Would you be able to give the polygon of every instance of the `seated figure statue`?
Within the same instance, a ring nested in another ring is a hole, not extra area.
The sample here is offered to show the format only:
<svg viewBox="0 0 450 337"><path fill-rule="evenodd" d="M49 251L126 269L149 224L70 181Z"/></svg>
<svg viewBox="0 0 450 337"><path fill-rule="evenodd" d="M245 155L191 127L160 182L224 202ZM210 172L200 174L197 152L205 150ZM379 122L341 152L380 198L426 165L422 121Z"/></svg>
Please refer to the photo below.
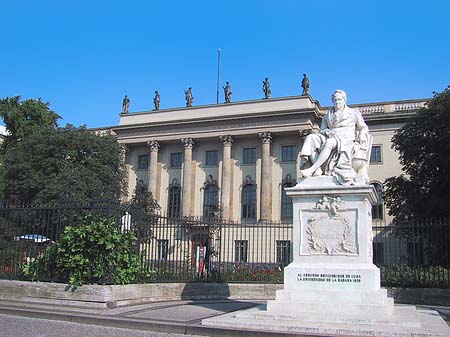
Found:
<svg viewBox="0 0 450 337"><path fill-rule="evenodd" d="M309 134L306 138L301 151L300 172L301 176L305 177L325 175L335 176L338 182L343 185L362 184L369 184L369 178L367 174L367 169L370 152L371 142L371 136L369 135L368 128L358 109L349 108L346 104L346 93L342 90L336 90L332 96L334 107L323 116L319 133Z"/></svg>

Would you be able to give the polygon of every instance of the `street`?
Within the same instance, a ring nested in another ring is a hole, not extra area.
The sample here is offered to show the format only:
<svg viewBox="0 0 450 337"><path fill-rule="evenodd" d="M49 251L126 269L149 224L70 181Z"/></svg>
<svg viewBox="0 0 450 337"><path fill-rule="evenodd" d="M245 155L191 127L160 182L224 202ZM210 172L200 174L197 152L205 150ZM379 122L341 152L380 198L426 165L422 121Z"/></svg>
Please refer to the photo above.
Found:
<svg viewBox="0 0 450 337"><path fill-rule="evenodd" d="M184 335L149 331L135 330L120 328L106 327L94 325L83 324L61 321L50 320L0 314L0 337L182 337L201 337L194 335Z"/></svg>

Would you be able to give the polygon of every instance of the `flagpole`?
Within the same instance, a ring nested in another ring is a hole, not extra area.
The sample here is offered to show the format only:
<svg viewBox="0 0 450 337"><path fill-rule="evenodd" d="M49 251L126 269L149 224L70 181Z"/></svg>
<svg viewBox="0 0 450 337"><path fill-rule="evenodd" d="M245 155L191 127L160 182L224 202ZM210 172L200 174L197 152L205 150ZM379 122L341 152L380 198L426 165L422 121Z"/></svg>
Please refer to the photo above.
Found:
<svg viewBox="0 0 450 337"><path fill-rule="evenodd" d="M219 94L220 76L220 56L221 50L219 47L218 52L218 60L217 77L217 81L216 104L220 103L219 102Z"/></svg>

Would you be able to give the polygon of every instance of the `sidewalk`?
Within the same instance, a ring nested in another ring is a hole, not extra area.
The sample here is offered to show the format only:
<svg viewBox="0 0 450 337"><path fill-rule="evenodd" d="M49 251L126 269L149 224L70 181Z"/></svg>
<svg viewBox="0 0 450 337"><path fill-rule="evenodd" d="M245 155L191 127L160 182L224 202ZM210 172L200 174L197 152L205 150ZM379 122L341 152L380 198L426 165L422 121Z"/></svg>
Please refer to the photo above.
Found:
<svg viewBox="0 0 450 337"><path fill-rule="evenodd" d="M92 309L70 306L44 304L15 301L0 301L0 313L5 314L37 318L41 318L107 326L183 334L230 337L239 336L245 337L256 336L266 337L273 336L299 336L310 337L318 335L287 335L283 333L243 331L202 326L201 321L206 318L213 317L234 311L253 307L265 303L265 301L205 300L179 301L159 302L108 309ZM450 326L450 307L417 306L431 308L438 311Z"/></svg>

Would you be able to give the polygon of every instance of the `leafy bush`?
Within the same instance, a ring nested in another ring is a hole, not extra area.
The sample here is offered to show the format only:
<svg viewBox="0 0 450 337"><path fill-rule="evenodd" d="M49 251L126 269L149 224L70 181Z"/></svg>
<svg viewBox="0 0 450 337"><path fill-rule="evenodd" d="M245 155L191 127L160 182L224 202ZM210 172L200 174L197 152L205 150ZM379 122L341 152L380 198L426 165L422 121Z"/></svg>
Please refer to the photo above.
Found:
<svg viewBox="0 0 450 337"><path fill-rule="evenodd" d="M49 246L36 258L25 263L22 267L22 272L26 279L29 279L33 281L37 280L44 281L55 280L56 259L57 245L53 244L54 245Z"/></svg>
<svg viewBox="0 0 450 337"><path fill-rule="evenodd" d="M44 254L24 266L23 271L28 278L42 280L45 276L45 270L56 270L57 280L67 282L74 289L84 284L95 283L103 284L103 283L126 284L142 281L149 277L142 265L142 254L138 252L137 239L133 231L121 232L114 220L103 218L96 218L92 216L86 216L82 226L69 226L65 228L61 237L55 245L47 249ZM51 268L53 263L55 268Z"/></svg>

